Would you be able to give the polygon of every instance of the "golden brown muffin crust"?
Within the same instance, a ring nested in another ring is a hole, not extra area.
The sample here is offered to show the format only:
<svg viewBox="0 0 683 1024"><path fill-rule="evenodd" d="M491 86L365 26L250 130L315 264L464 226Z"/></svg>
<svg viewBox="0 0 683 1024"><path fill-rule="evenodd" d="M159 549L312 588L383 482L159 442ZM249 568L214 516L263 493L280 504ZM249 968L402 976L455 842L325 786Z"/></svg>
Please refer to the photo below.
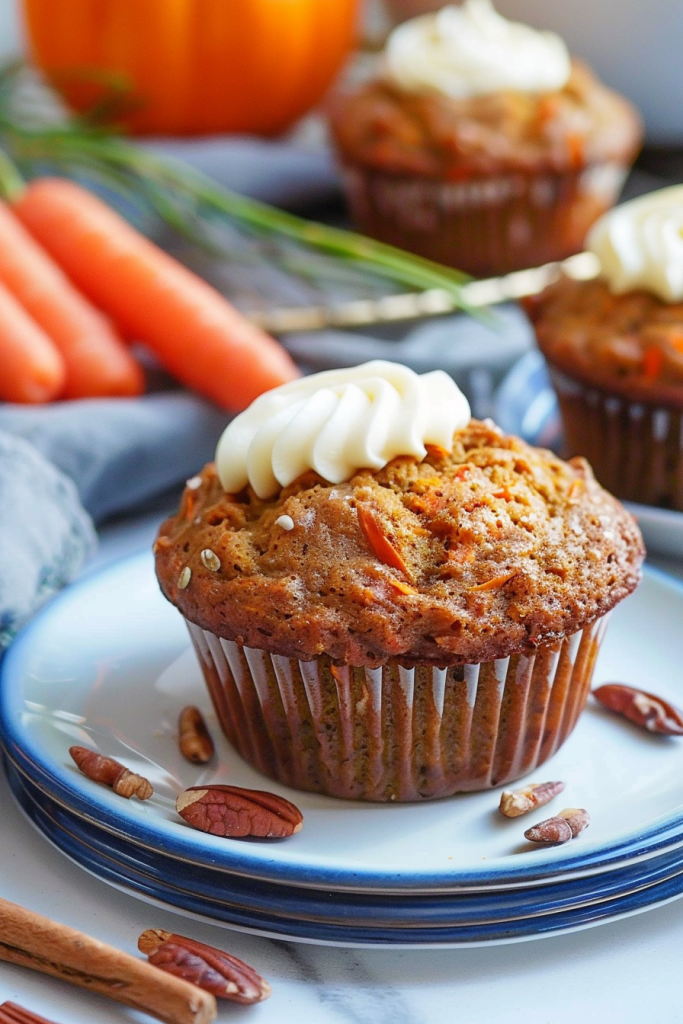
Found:
<svg viewBox="0 0 683 1024"><path fill-rule="evenodd" d="M683 303L666 303L643 290L613 296L604 280L574 281L565 277L547 288L541 295L527 302L527 310L534 324L539 347L553 365L588 384L621 394L634 400L683 408Z"/></svg>
<svg viewBox="0 0 683 1024"><path fill-rule="evenodd" d="M600 83L586 67L574 61L569 81L561 90L540 95L506 91L456 101L436 93L406 94L382 80L375 80L337 101L331 117L332 133L344 161L396 173L416 174L451 181L510 172L565 171L611 160L623 166L631 162L639 147L643 130L637 112L626 100Z"/></svg>
<svg viewBox="0 0 683 1024"><path fill-rule="evenodd" d="M585 460L564 463L552 454L501 434L492 424L475 422L455 434L452 453L432 449L422 463L411 457L397 457L380 472L360 471L349 482L332 486L310 472L270 501L259 500L249 489L236 496L224 493L212 464L203 469L199 488L186 488L179 513L164 523L155 546L157 573L163 593L190 620L220 636L275 653L308 661L325 652L337 661L355 665L376 665L391 657L444 664L479 662L507 656L572 632L607 612L638 585L643 542L632 517L597 484ZM291 517L295 527L288 531L276 522L282 514Z"/></svg>

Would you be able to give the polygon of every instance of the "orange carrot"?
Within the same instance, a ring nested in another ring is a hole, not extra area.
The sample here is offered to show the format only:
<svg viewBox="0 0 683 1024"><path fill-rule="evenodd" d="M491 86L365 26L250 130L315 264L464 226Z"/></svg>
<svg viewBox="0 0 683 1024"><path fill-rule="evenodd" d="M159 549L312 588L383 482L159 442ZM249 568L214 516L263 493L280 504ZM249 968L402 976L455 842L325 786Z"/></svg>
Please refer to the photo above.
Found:
<svg viewBox="0 0 683 1024"><path fill-rule="evenodd" d="M4 286L0 283L0 400L21 403L40 403L49 401L59 395L65 383L65 368L63 359L51 340Z"/></svg>
<svg viewBox="0 0 683 1024"><path fill-rule="evenodd" d="M407 566L400 552L393 546L370 510L366 506L359 504L356 508L360 528L373 551L380 561L409 575Z"/></svg>
<svg viewBox="0 0 683 1024"><path fill-rule="evenodd" d="M643 373L646 378L653 380L657 378L661 372L663 364L663 351L655 346L651 346L645 349L643 356Z"/></svg>
<svg viewBox="0 0 683 1024"><path fill-rule="evenodd" d="M500 588L518 574L516 570L501 576L492 578L481 584L467 588L470 592L492 590Z"/></svg>
<svg viewBox="0 0 683 1024"><path fill-rule="evenodd" d="M96 197L71 181L43 177L29 184L13 206L17 215L32 234L46 248L85 295L116 322L126 334L150 346L166 369L190 386L229 410L240 411L262 392L296 377L299 372L283 348L272 338L250 323L215 289L150 242Z"/></svg>
<svg viewBox="0 0 683 1024"><path fill-rule="evenodd" d="M30 234L5 204L0 203L0 279L56 345L63 357L66 369L66 382L62 397L69 398L108 396L130 396L140 394L145 386L141 369L109 321L78 292L60 268Z"/></svg>

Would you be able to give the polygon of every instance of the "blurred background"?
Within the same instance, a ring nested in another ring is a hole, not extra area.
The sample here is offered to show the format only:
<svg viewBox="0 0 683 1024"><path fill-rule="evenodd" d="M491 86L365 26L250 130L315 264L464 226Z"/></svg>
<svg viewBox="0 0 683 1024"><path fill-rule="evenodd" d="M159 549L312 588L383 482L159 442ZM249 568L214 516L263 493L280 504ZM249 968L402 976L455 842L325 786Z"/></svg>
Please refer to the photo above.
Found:
<svg viewBox="0 0 683 1024"><path fill-rule="evenodd" d="M193 116L179 132L172 118L179 107L174 71L167 54L175 57L196 91L209 88L211 76L194 53L192 70L183 50L183 30L161 5L122 1L117 51L130 60L151 91L163 80L165 110L150 139L149 122L134 124L146 152L179 158L231 190L336 226L351 226L335 160L327 144L324 109L330 86L371 73L391 26L401 19L438 8L438 0L282 0L282 7L301 19L298 27L268 12L249 22L247 15L259 5L233 0L225 8L205 6L215 12L215 23L200 28L216 82L232 61L232 78L214 104L217 117L229 102L258 118L269 104L279 103L285 86L295 94L289 107L253 129L269 139L257 138L239 121L236 135L228 128L211 129L195 96ZM683 164L678 147L683 141L683 67L676 42L683 37L683 5L664 0L572 0L497 0L496 6L503 15L559 31L576 54L587 59L606 82L631 98L644 114L647 132L646 146L625 186L626 198L683 179ZM366 268L340 267L320 256L262 239L225 217L201 225L233 260L213 260L157 223L142 222L137 208L124 209L140 226L250 314L382 298L390 292L411 290L372 276ZM479 414L492 412L493 392L512 363L533 343L521 320L508 333L508 350L497 336L485 352L480 336L458 347L444 342L443 318L427 322L416 343L405 324L398 327L357 320L363 336L328 332L324 342L310 331L289 332L284 342L299 363L311 370L389 354L422 369L444 361L470 394ZM0 0L0 62L26 51L20 11L30 12L33 40L46 66L72 49L74 66L85 67L97 45L97 27L89 3L69 4L69 20L60 14L59 0ZM234 44L235 23L252 42L247 49L266 71L268 88L247 88L239 49L227 60L221 48ZM123 18L139 12L135 33L122 35ZM319 33L321 44L311 42L313 31ZM120 206L119 195L107 198ZM264 325L279 334L267 319ZM277 49L277 63L269 56Z"/></svg>
<svg viewBox="0 0 683 1024"><path fill-rule="evenodd" d="M683 34L683 4L670 0L571 0L496 0L496 9L505 16L537 27L555 31L566 41L573 53L586 61L606 83L631 99L641 111L646 124L648 144L669 147L683 144L683 110L680 100L683 90L683 62L680 57ZM438 0L385 0L388 9L395 18L406 17L433 10L442 5Z"/></svg>
<svg viewBox="0 0 683 1024"><path fill-rule="evenodd" d="M683 37L683 4L668 0L574 0L569 5L562 0L498 0L496 7L504 15L536 26L555 30L565 39L574 53L587 61L607 83L630 98L639 108L645 119L648 146L670 148L683 145L683 108L679 100L683 92L683 63L680 59L680 41ZM392 22L441 6L438 0L359 0L362 6L362 39L369 48L379 47ZM19 10L21 0L0 0L0 59L15 55L23 49ZM59 12L59 3L48 2L45 10Z"/></svg>
<svg viewBox="0 0 683 1024"><path fill-rule="evenodd" d="M19 23L19 17L15 0L0 0L0 59L16 54L20 48L21 37Z"/></svg>

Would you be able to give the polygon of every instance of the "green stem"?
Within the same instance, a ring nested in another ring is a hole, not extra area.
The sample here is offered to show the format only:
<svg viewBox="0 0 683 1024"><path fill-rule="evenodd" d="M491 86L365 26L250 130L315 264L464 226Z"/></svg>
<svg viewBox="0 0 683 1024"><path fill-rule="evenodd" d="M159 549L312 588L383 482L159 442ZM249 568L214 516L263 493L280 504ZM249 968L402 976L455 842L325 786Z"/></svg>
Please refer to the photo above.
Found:
<svg viewBox="0 0 683 1024"><path fill-rule="evenodd" d="M88 130L82 126L24 130L5 118L0 130L10 136L17 155L30 160L56 160L67 164L97 162L137 178L149 199L163 218L169 220L170 205L166 196L161 203L159 191L150 186L157 185L174 193L195 212L200 207L219 212L265 235L279 235L335 257L368 265L373 272L405 285L422 290L436 288L447 290L457 304L464 305L460 286L470 278L460 272L352 232L309 221L261 202L241 196L218 186L201 173L169 158L156 156L113 136ZM172 226L179 228L179 220L175 218Z"/></svg>
<svg viewBox="0 0 683 1024"><path fill-rule="evenodd" d="M0 149L0 193L7 202L12 203L20 197L25 188L25 183L15 164L7 155L4 151Z"/></svg>

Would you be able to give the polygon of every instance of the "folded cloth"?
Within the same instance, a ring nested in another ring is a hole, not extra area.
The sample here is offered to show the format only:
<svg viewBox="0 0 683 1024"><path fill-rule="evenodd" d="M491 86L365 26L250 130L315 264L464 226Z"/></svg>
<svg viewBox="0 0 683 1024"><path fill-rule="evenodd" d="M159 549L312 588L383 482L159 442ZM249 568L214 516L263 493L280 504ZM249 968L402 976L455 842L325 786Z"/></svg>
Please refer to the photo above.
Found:
<svg viewBox="0 0 683 1024"><path fill-rule="evenodd" d="M143 140L140 144L150 152L180 160L209 176L225 187L255 199L289 209L298 209L328 202L340 194L339 177L330 151L325 148L309 148L280 141L271 142L246 136L219 136L213 137L184 139L176 138L160 138Z"/></svg>
<svg viewBox="0 0 683 1024"><path fill-rule="evenodd" d="M85 558L95 549L95 532L90 518L82 508L73 482L53 466L28 442L0 431L0 649L7 646L16 632L45 600L76 576Z"/></svg>
<svg viewBox="0 0 683 1024"><path fill-rule="evenodd" d="M200 398L185 392L163 392L134 399L90 399L39 406L0 405L0 429L28 441L46 458L71 478L85 508L97 522L120 512L131 510L193 474L213 457L216 443L230 417ZM0 482L8 473L3 465L0 474Z"/></svg>
<svg viewBox="0 0 683 1024"><path fill-rule="evenodd" d="M352 365L372 359L383 359L404 363L420 374L439 367L452 375L470 402L474 416L481 419L494 414L494 392L515 362L534 347L533 332L526 316L516 305L498 306L489 322L461 314L424 321L409 329L394 326L390 332L395 335L401 330L405 336L391 339L336 330L288 335L283 342L297 362L311 372L342 366Z"/></svg>

